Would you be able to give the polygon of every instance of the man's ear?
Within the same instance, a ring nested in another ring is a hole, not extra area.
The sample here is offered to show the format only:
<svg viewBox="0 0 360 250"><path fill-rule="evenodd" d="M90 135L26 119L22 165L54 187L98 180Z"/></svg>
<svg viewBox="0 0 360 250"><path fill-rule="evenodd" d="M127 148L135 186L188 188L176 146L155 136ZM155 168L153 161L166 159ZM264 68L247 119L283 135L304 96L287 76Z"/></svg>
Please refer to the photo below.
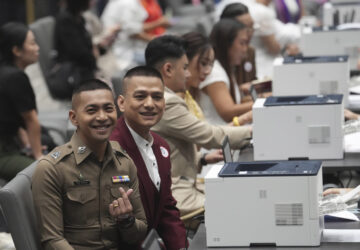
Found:
<svg viewBox="0 0 360 250"><path fill-rule="evenodd" d="M123 95L119 95L117 99L117 104L119 109L123 114L125 111L125 104L124 106L125 102L125 97Z"/></svg>
<svg viewBox="0 0 360 250"><path fill-rule="evenodd" d="M77 127L78 125L77 116L76 118L76 113L72 108L69 112L69 118L72 124Z"/></svg>
<svg viewBox="0 0 360 250"><path fill-rule="evenodd" d="M173 66L171 62L166 62L166 64L165 62L161 68L161 71L162 75L168 77L166 78L171 78L173 70Z"/></svg>

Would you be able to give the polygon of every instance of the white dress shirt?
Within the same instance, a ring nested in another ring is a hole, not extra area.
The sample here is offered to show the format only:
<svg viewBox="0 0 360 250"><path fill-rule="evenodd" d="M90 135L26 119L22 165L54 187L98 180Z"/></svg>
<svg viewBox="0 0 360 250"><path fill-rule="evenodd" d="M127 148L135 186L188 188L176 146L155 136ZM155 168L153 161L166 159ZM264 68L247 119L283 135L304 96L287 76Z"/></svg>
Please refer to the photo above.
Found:
<svg viewBox="0 0 360 250"><path fill-rule="evenodd" d="M113 50L116 57L118 66L122 69L126 69L135 63L140 57L144 58L144 54L147 43L140 39L136 39L132 38L133 35L142 32L144 23L148 16L148 14L142 5L140 0L110 0L106 6L101 17L105 29L111 28L115 25L120 25L121 29L116 40L113 45Z"/></svg>
<svg viewBox="0 0 360 250"><path fill-rule="evenodd" d="M150 134L150 141L148 141L135 132L131 127L126 124L139 150L144 161L149 175L151 179L158 191L160 190L160 185L161 181L159 173L158 166L156 159L156 158L152 149L153 141L154 141L152 136Z"/></svg>

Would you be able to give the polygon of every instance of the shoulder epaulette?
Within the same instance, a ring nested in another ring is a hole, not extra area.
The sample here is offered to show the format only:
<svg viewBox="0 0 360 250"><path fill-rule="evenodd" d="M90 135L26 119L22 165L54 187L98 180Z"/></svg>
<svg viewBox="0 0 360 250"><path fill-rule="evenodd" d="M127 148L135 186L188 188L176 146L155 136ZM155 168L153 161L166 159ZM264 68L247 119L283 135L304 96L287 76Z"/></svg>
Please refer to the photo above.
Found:
<svg viewBox="0 0 360 250"><path fill-rule="evenodd" d="M53 149L50 153L42 158L43 159L48 161L54 165L55 165L59 162L66 156L72 153L73 151L71 144L69 142L65 144L57 147Z"/></svg>
<svg viewBox="0 0 360 250"><path fill-rule="evenodd" d="M115 154L119 155L119 154L129 158L131 157L127 154L126 150L123 149L117 141L110 141L111 146Z"/></svg>

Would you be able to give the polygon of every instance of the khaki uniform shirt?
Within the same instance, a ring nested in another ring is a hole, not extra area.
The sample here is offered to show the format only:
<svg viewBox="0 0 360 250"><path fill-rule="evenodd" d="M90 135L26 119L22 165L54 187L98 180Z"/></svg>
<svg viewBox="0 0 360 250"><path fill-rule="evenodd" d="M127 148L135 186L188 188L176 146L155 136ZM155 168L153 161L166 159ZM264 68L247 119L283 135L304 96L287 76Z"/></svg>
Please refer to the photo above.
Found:
<svg viewBox="0 0 360 250"><path fill-rule="evenodd" d="M69 143L56 148L49 154L40 160L32 179L32 190L41 238L41 242L44 249L122 249L121 243L135 243L142 240L146 234L147 227L145 214L141 202L135 165L128 155L121 149L118 143L112 142L108 144L103 162L99 162L89 148L82 143L76 132ZM109 214L109 204L114 200L121 197L119 187L123 187L125 191L132 187L134 191L130 197L134 215L136 219L134 224L128 229L121 228ZM129 176L130 181L114 183L112 176Z"/></svg>

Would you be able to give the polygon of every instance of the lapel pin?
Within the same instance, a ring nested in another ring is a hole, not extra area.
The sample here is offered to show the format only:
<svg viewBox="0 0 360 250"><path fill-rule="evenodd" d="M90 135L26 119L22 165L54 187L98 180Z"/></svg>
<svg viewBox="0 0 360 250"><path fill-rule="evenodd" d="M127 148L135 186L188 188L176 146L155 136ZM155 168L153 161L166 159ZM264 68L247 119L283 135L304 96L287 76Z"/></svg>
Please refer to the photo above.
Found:
<svg viewBox="0 0 360 250"><path fill-rule="evenodd" d="M165 147L161 146L160 145L160 150L163 157L166 158L169 156L169 152L168 151Z"/></svg>

